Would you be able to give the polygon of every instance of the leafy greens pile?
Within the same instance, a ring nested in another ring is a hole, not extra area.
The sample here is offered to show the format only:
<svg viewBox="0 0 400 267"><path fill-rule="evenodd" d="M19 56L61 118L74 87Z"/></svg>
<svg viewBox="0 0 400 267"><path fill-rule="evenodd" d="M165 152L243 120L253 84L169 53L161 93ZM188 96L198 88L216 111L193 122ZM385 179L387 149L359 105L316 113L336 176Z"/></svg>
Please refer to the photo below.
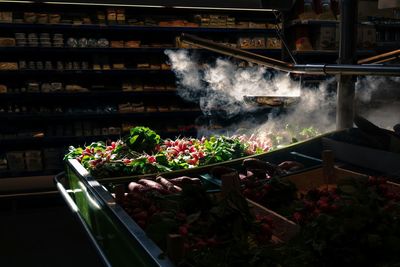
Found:
<svg viewBox="0 0 400 267"><path fill-rule="evenodd" d="M190 138L163 139L154 131L146 127L135 127L130 130L130 134L124 138L111 143L99 142L95 142L83 147L70 147L69 152L64 159L76 159L94 176L98 178L117 176L146 174L164 172L175 170L191 168L226 161L246 156L270 151L275 146L271 139L260 140L253 137L247 138L244 136L212 136L208 138L203 137L202 139Z"/></svg>

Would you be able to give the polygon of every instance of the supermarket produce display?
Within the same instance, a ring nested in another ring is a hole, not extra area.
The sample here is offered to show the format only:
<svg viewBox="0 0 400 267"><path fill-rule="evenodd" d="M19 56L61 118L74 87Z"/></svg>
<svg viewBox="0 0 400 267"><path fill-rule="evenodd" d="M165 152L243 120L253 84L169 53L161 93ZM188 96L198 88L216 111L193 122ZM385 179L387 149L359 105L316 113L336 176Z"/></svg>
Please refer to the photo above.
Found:
<svg viewBox="0 0 400 267"><path fill-rule="evenodd" d="M354 141L358 128L327 134L261 154L197 168L184 169L179 172L121 177L117 179L96 179L75 159L67 160L67 180L80 211L92 232L109 240L109 245L101 245L102 250L110 261L122 266L129 266L129 261L142 262L142 266L158 265L163 266L218 266L224 262L249 266L334 266L350 264L356 266L371 263L375 266L390 266L398 261L396 247L392 245L399 238L397 227L397 204L399 200L399 185L393 182L399 177L378 175L370 176L371 170L365 169L355 172L351 164L338 160L335 167L331 152L322 153L326 139ZM160 260L159 255L168 255L168 261ZM125 263L121 262L120 254L124 256Z"/></svg>
<svg viewBox="0 0 400 267"><path fill-rule="evenodd" d="M289 144L297 139L287 133L280 133L270 134L264 138L244 135L227 137L225 136L216 136L204 137L200 139L183 137L174 139L168 139L162 140L156 132L146 127L136 127L130 129L130 134L124 138L107 144L103 142L96 142L84 147L70 147L70 152L64 157L67 159L77 159L94 177L98 178L145 174L165 172L176 170L186 169L213 164L243 157L267 152L276 148L278 144L277 139L282 146L282 138ZM304 139L313 137L318 131L310 129L304 129L295 137Z"/></svg>

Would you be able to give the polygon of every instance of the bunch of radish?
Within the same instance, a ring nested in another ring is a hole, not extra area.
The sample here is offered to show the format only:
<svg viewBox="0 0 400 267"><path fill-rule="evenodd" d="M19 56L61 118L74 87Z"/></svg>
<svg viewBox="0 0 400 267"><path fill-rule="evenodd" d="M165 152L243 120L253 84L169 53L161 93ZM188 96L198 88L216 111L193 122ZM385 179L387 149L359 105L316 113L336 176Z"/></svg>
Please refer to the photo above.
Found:
<svg viewBox="0 0 400 267"><path fill-rule="evenodd" d="M204 153L199 140L196 139L178 138L174 140L170 139L166 139L163 144L159 147L158 151L166 154L168 161L173 162L171 161L183 162L189 164L189 167L194 167L199 165L199 160L204 157Z"/></svg>
<svg viewBox="0 0 400 267"><path fill-rule="evenodd" d="M265 152L268 152L272 147L272 143L270 139L266 137L264 138L260 136L253 134L249 135L251 136L245 135L238 135L232 136L232 138L237 139L242 143L246 144L246 154L250 155L257 154Z"/></svg>

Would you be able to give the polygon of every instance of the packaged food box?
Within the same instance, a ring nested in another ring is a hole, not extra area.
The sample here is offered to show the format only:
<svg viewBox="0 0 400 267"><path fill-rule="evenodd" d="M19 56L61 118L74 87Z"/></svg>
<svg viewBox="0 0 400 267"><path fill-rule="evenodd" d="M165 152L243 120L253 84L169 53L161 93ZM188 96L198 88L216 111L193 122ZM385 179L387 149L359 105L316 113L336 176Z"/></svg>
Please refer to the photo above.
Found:
<svg viewBox="0 0 400 267"><path fill-rule="evenodd" d="M27 23L36 23L37 19L37 17L35 13L33 12L24 12L24 21Z"/></svg>
<svg viewBox="0 0 400 267"><path fill-rule="evenodd" d="M117 9L116 12L117 13L116 18L118 24L125 24L126 17L125 16L125 10L123 9Z"/></svg>
<svg viewBox="0 0 400 267"><path fill-rule="evenodd" d="M253 22L249 22L249 28L264 29L268 28L266 27L266 23L259 23Z"/></svg>
<svg viewBox="0 0 400 267"><path fill-rule="evenodd" d="M18 70L18 63L16 62L0 62L0 70Z"/></svg>
<svg viewBox="0 0 400 267"><path fill-rule="evenodd" d="M8 169L11 171L24 171L25 169L24 152L22 151L10 151L6 153L6 154L8 165Z"/></svg>
<svg viewBox="0 0 400 267"><path fill-rule="evenodd" d="M39 92L39 84L35 82L36 83L31 82L33 83L28 83L28 89L27 87L28 92Z"/></svg>
<svg viewBox="0 0 400 267"><path fill-rule="evenodd" d="M3 84L0 84L0 93L7 93L7 86Z"/></svg>
<svg viewBox="0 0 400 267"><path fill-rule="evenodd" d="M0 12L0 22L7 23L12 23L13 21L13 13L8 11L2 11L4 12Z"/></svg>
<svg viewBox="0 0 400 267"><path fill-rule="evenodd" d="M5 47L11 46L15 46L16 44L16 40L13 38L8 38L0 37L0 46Z"/></svg>
<svg viewBox="0 0 400 267"><path fill-rule="evenodd" d="M56 24L60 23L61 19L61 16L58 14L49 14L49 23Z"/></svg>
<svg viewBox="0 0 400 267"><path fill-rule="evenodd" d="M115 40L110 42L111 46L111 48L123 48L124 46L124 42L125 41L121 40L118 41Z"/></svg>
<svg viewBox="0 0 400 267"><path fill-rule="evenodd" d="M111 23L116 22L117 16L116 10L112 8L108 8L110 9L107 9L107 20L110 24L111 21Z"/></svg>
<svg viewBox="0 0 400 267"><path fill-rule="evenodd" d="M317 32L314 46L316 50L334 50L336 45L336 29L335 27L325 26L320 26L318 31Z"/></svg>
<svg viewBox="0 0 400 267"><path fill-rule="evenodd" d="M361 43L360 47L368 49L374 48L376 44L376 29L374 25L360 25L358 31L357 35L361 35Z"/></svg>
<svg viewBox="0 0 400 267"><path fill-rule="evenodd" d="M239 38L238 43L239 48L250 48L251 46L251 39L249 38Z"/></svg>
<svg viewBox="0 0 400 267"><path fill-rule="evenodd" d="M266 44L265 43L265 38L263 37L256 37L251 40L251 45L249 45L253 48L265 48Z"/></svg>
<svg viewBox="0 0 400 267"><path fill-rule="evenodd" d="M281 49L282 46L281 41L279 38L273 37L269 37L267 38L266 47L268 49Z"/></svg>
<svg viewBox="0 0 400 267"><path fill-rule="evenodd" d="M308 51L313 50L313 48L310 41L308 37L301 37L297 39L295 44L296 46L296 51Z"/></svg>
<svg viewBox="0 0 400 267"><path fill-rule="evenodd" d="M0 171L8 170L7 169L7 159L5 155L0 155Z"/></svg>
<svg viewBox="0 0 400 267"><path fill-rule="evenodd" d="M99 24L104 24L106 20L106 16L104 12L98 11L97 14L97 20Z"/></svg>
<svg viewBox="0 0 400 267"><path fill-rule="evenodd" d="M124 43L124 47L129 48L139 48L141 43L141 41L135 41L131 40L133 41L127 41Z"/></svg>
<svg viewBox="0 0 400 267"><path fill-rule="evenodd" d="M37 23L39 23L43 24L48 23L49 17L48 19L48 14L44 14L45 13L41 14L38 14L36 15L37 19Z"/></svg>

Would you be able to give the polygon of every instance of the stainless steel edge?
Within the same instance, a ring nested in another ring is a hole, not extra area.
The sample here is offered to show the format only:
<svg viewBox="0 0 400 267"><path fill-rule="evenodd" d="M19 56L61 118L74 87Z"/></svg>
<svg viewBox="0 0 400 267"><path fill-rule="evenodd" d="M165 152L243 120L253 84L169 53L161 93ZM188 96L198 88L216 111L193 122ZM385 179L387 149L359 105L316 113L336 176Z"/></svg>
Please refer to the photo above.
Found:
<svg viewBox="0 0 400 267"><path fill-rule="evenodd" d="M56 185L58 190L66 203L74 215L77 217L84 229L91 242L104 265L107 266L112 266L105 255L97 242L97 241L91 232L85 221L82 217L79 212L79 208L78 207L67 191L64 187L60 180L60 177L65 176L64 172L58 174L54 177L54 181Z"/></svg>
<svg viewBox="0 0 400 267"><path fill-rule="evenodd" d="M131 237L138 243L157 266L164 267L176 267L167 257L159 257L166 254L147 236L147 235L142 229L124 210L121 206L117 204L112 196L105 188L105 187L92 177L82 165L76 159L69 159L68 162L72 167L72 168L79 176L85 178L81 181L86 186L87 190L91 192L94 195L101 206L107 208L116 219L118 223L121 223L123 227L127 229Z"/></svg>

